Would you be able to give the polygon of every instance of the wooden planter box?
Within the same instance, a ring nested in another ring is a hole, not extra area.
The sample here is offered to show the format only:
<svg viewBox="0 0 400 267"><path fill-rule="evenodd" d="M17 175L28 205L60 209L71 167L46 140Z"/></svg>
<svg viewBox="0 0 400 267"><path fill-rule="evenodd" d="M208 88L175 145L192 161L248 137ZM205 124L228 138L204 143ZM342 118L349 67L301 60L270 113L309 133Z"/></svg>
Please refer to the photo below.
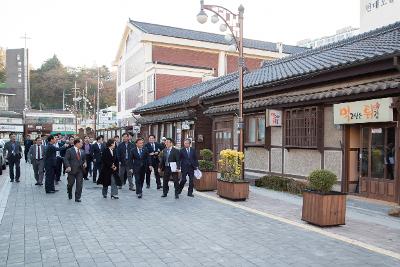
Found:
<svg viewBox="0 0 400 267"><path fill-rule="evenodd" d="M220 197L225 198L231 200L238 200L243 201L247 199L249 195L249 183L247 182L239 182L241 183L233 182L229 182L221 180L217 180L217 193Z"/></svg>
<svg viewBox="0 0 400 267"><path fill-rule="evenodd" d="M194 186L197 191L212 191L217 189L217 172L215 171L204 171L203 170L201 179L195 179L194 182Z"/></svg>
<svg viewBox="0 0 400 267"><path fill-rule="evenodd" d="M320 226L330 226L345 225L346 203L346 194L338 192L332 192L324 194L317 192L307 190L303 192L302 220Z"/></svg>

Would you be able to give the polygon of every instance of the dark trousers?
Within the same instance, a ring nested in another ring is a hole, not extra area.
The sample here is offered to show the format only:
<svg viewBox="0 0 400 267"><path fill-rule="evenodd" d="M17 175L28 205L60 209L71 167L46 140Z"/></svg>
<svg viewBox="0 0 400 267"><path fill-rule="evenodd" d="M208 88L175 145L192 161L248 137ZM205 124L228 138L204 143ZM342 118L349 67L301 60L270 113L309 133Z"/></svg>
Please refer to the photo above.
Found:
<svg viewBox="0 0 400 267"><path fill-rule="evenodd" d="M179 193L179 184L178 173L176 172L171 172L171 168L168 166L166 166L164 170L163 183L163 194L167 195L169 191L169 186L168 184L170 180L173 180L174 183L175 195L178 195Z"/></svg>
<svg viewBox="0 0 400 267"><path fill-rule="evenodd" d="M83 172L81 171L76 174L68 174L67 181L68 181L67 188L68 193L72 193L72 190L75 183L76 181L75 195L75 199L77 200L81 198L83 181Z"/></svg>
<svg viewBox="0 0 400 267"><path fill-rule="evenodd" d="M28 162L28 154L29 150L30 149L24 151L24 153L25 161Z"/></svg>
<svg viewBox="0 0 400 267"><path fill-rule="evenodd" d="M45 166L45 191L47 192L56 190L55 189L54 183L55 181L55 166Z"/></svg>
<svg viewBox="0 0 400 267"><path fill-rule="evenodd" d="M8 159L9 163L9 170L10 180L13 181L14 181L14 177L17 181L19 181L20 175L20 159L17 158L13 156L12 156ZM15 166L16 173L14 176L14 167Z"/></svg>
<svg viewBox="0 0 400 267"><path fill-rule="evenodd" d="M85 169L83 174L83 178L85 178L85 180L88 176L90 172L91 174L91 167L92 159L90 155L91 154L86 154L86 159L87 167Z"/></svg>
<svg viewBox="0 0 400 267"><path fill-rule="evenodd" d="M101 162L94 162L93 165L93 181L97 181L97 176L100 172L101 168Z"/></svg>
<svg viewBox="0 0 400 267"><path fill-rule="evenodd" d="M158 163L153 163L152 165L154 172L156 180L157 187L161 187L161 180L160 175L158 169ZM151 171L149 168L146 172L146 185L150 186L150 181Z"/></svg>
<svg viewBox="0 0 400 267"><path fill-rule="evenodd" d="M59 157L56 158L55 175L55 181L60 181L61 179L61 175L63 162L63 158Z"/></svg>
<svg viewBox="0 0 400 267"><path fill-rule="evenodd" d="M193 194L194 180L194 170L193 168L189 168L182 171L182 175L180 185L180 192L181 192L185 185L187 180L186 176L189 176L189 180L188 195L189 195Z"/></svg>
<svg viewBox="0 0 400 267"><path fill-rule="evenodd" d="M135 179L136 190L136 194L142 194L143 184L144 184L145 176L146 172L145 167L142 167L141 169L134 173Z"/></svg>

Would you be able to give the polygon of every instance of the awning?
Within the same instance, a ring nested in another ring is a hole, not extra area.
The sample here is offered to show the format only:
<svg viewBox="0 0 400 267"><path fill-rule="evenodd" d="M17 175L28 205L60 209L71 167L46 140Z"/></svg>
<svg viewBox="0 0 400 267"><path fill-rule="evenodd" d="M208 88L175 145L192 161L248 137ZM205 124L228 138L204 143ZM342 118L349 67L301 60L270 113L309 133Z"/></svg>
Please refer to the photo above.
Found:
<svg viewBox="0 0 400 267"><path fill-rule="evenodd" d="M160 122L171 121L181 120L192 119L195 115L195 110L191 109L192 110L186 110L178 112L169 112L164 114L150 115L144 115L137 119L140 124L147 124Z"/></svg>
<svg viewBox="0 0 400 267"><path fill-rule="evenodd" d="M50 134L52 135L60 133L62 135L73 135L77 133L73 131L52 131Z"/></svg>

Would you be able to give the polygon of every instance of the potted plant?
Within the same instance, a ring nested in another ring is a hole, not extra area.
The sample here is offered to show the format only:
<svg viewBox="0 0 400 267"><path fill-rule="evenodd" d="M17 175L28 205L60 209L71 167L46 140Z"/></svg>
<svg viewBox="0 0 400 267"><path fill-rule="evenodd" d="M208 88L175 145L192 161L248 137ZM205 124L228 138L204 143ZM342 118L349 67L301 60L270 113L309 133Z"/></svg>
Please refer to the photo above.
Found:
<svg viewBox="0 0 400 267"><path fill-rule="evenodd" d="M332 189L337 180L337 178L335 174L327 170L315 170L308 176L309 188L303 192L302 220L320 226L332 226L343 225L345 224L346 202L346 194L332 191Z"/></svg>
<svg viewBox="0 0 400 267"><path fill-rule="evenodd" d="M212 191L217 189L217 173L215 170L215 165L213 161L213 152L209 149L202 149L204 150L200 150L200 155L201 159L199 161L199 169L200 169L202 173L202 177L199 179L195 179L194 182L194 186L197 191Z"/></svg>
<svg viewBox="0 0 400 267"><path fill-rule="evenodd" d="M221 174L221 178L217 180L217 194L221 197L226 198L232 200L247 200L249 193L249 183L241 178L243 162L244 160L244 154L235 150L226 149L220 152L219 169Z"/></svg>

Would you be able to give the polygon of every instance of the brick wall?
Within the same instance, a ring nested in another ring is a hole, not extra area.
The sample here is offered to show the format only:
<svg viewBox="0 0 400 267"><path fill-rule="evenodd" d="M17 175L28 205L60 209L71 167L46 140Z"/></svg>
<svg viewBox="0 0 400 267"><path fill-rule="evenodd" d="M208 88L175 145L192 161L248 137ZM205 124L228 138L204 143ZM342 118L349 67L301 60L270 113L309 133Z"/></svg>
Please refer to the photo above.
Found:
<svg viewBox="0 0 400 267"><path fill-rule="evenodd" d="M152 56L153 56L153 60L158 62L174 64L190 66L197 67L201 67L214 68L216 74L218 69L218 54L214 53L198 51L187 49L182 49L165 47L153 45Z"/></svg>
<svg viewBox="0 0 400 267"><path fill-rule="evenodd" d="M229 55L227 57L227 73L231 73L237 71L238 67L238 61L237 56ZM249 70L254 70L258 68L260 68L261 62L264 60L260 59L250 58L245 58L245 64Z"/></svg>
<svg viewBox="0 0 400 267"><path fill-rule="evenodd" d="M158 99L165 96L169 95L173 91L177 89L181 89L202 81L202 79L200 78L195 77L181 76L162 74L156 74L156 91L155 98Z"/></svg>

